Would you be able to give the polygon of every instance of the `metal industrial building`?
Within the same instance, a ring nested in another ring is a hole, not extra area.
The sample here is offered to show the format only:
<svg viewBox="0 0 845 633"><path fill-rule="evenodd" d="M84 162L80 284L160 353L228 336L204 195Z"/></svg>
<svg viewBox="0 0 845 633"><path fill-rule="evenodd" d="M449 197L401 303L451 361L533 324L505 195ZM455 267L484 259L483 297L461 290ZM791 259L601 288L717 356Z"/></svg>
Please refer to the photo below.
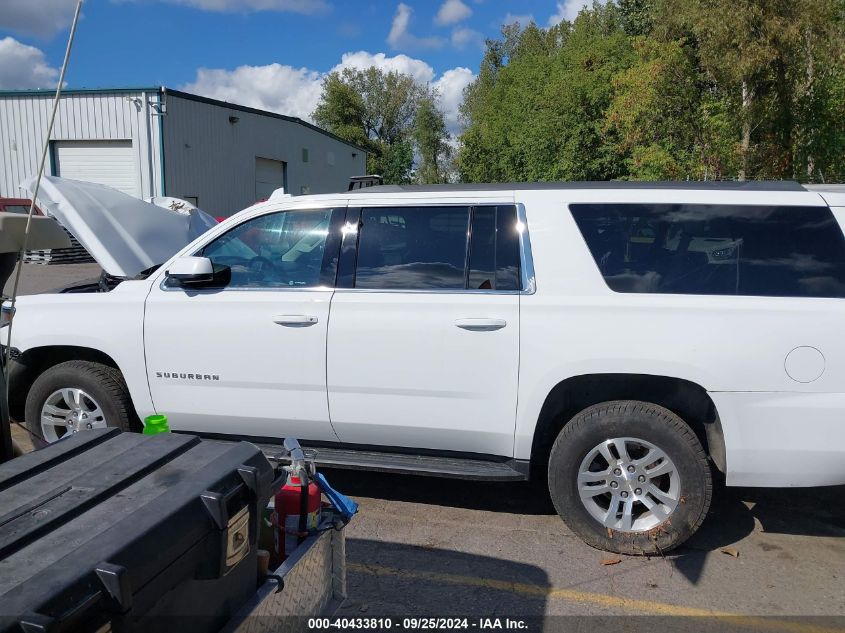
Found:
<svg viewBox="0 0 845 633"><path fill-rule="evenodd" d="M213 215L230 215L282 187L291 195L345 191L350 177L365 175L366 151L298 118L250 108L161 87L128 89L66 90L62 96L50 144L49 174L107 184L139 198L165 195L186 199ZM0 91L0 197L25 197L18 186L25 178L36 173L54 93L46 91Z"/></svg>

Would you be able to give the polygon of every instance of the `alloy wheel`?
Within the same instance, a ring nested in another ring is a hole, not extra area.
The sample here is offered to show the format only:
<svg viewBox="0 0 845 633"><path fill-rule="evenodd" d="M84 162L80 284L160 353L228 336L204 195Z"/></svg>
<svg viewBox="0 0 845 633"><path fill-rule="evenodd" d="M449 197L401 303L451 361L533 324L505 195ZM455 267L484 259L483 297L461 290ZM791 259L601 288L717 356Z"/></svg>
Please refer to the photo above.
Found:
<svg viewBox="0 0 845 633"><path fill-rule="evenodd" d="M641 439L629 437L608 439L591 449L582 461L578 473L578 493L583 504L592 517L609 529L627 532L641 532L650 530L668 519L679 503L681 484L680 476L674 463L663 450L651 443Z"/></svg>
<svg viewBox="0 0 845 633"><path fill-rule="evenodd" d="M75 433L81 430L100 428L105 428L107 424L103 410L90 394L81 389L69 387L60 389L52 393L45 401L41 411L40 422L43 438L48 442L54 442L66 435Z"/></svg>

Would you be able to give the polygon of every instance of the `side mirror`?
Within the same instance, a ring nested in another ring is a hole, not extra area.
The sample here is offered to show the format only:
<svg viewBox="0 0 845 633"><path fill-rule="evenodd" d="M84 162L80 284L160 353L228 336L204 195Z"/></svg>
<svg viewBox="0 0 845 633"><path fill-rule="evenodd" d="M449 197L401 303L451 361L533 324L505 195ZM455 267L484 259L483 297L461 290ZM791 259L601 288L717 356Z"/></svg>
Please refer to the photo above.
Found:
<svg viewBox="0 0 845 633"><path fill-rule="evenodd" d="M187 287L223 287L230 281L231 272L229 266L214 265L210 259L203 257L186 256L179 258L172 262L165 274L169 284Z"/></svg>

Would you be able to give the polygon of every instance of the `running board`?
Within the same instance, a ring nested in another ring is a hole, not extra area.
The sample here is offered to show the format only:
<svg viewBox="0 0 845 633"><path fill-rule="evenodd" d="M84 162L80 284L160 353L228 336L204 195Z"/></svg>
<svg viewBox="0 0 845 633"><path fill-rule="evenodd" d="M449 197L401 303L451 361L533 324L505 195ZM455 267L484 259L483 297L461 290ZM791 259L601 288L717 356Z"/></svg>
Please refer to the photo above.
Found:
<svg viewBox="0 0 845 633"><path fill-rule="evenodd" d="M315 460L317 467L368 471L484 481L523 481L528 479L527 462L515 460L497 461L477 459L382 452L323 447L317 448L304 447L307 451L316 453ZM267 458L277 462L286 463L290 460L284 454L284 449L277 444L257 444Z"/></svg>

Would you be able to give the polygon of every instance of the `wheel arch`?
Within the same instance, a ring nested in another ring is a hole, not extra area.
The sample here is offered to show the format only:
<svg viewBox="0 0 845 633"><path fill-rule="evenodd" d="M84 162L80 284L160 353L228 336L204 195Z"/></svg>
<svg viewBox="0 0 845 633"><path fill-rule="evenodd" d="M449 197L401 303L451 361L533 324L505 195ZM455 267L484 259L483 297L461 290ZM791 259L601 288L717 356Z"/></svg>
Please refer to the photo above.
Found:
<svg viewBox="0 0 845 633"><path fill-rule="evenodd" d="M74 360L80 360L100 363L114 368L120 371L120 367L111 356L100 350L83 346L63 345L46 345L28 349L13 356L14 360L14 366L10 375L10 394L9 403L11 417L23 422L26 399L31 388L38 376L48 369L63 362Z"/></svg>
<svg viewBox="0 0 845 633"><path fill-rule="evenodd" d="M720 419L715 404L705 389L695 382L675 377L645 374L607 373L572 376L559 382L551 389L542 405L533 438L531 452L531 474L545 473L550 449L561 430L574 416L588 407L602 402L616 400L638 400L663 406L676 414L692 428L707 453L720 471L725 474L727 468L725 443Z"/></svg>

